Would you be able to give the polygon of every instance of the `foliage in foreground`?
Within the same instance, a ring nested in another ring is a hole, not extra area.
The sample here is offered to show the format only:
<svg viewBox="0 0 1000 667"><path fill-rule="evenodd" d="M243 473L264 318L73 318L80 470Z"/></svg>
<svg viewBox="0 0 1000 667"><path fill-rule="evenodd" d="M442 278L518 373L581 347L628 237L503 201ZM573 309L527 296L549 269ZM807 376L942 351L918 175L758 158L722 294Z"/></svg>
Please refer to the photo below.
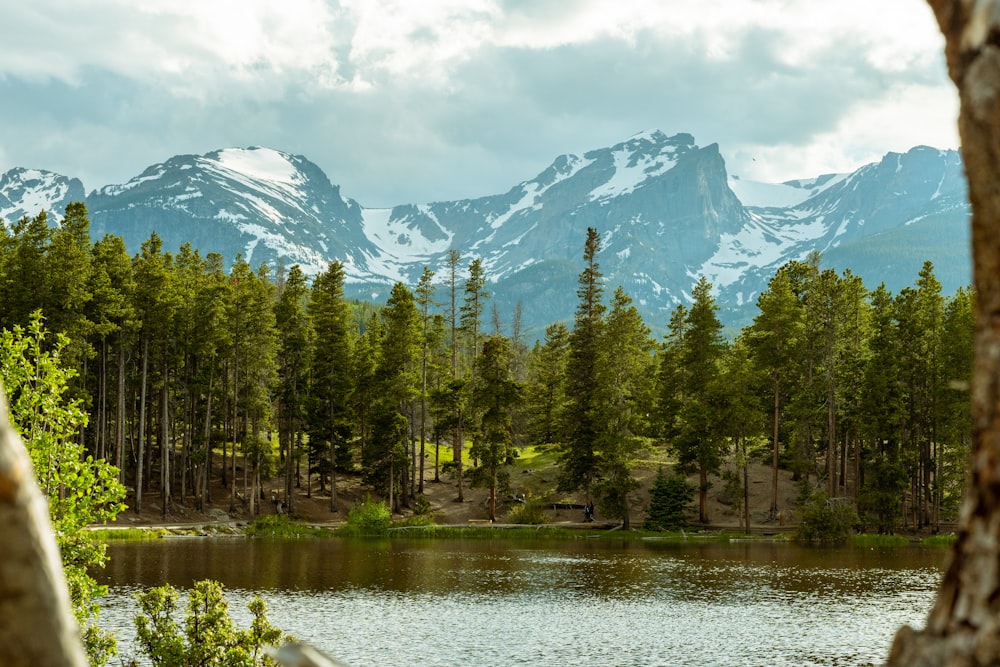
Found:
<svg viewBox="0 0 1000 667"><path fill-rule="evenodd" d="M247 606L254 618L247 629L237 628L230 616L222 585L217 582L205 580L196 582L188 596L187 609L182 625L175 619L179 593L170 585L152 588L136 596L141 612L135 619L138 643L143 654L152 661L154 667L254 667L277 664L264 653L264 647L281 645L291 639L267 620L265 601L260 597L255 595Z"/></svg>
<svg viewBox="0 0 1000 667"><path fill-rule="evenodd" d="M116 651L116 640L112 634L99 628L97 622L99 609L94 600L107 592L88 573L89 568L103 566L106 560L105 545L88 538L83 530L88 524L112 521L124 508L125 488L118 482L118 469L103 460L95 460L86 453L77 435L87 422L87 416L79 400L70 400L66 395L75 372L63 364L60 356L70 343L64 335L57 335L54 341L48 340L40 314L36 311L26 329L17 326L0 332L0 372L9 401L11 423L20 435L29 453L40 489L47 500L75 615L79 624L90 663L95 666L104 665Z"/></svg>

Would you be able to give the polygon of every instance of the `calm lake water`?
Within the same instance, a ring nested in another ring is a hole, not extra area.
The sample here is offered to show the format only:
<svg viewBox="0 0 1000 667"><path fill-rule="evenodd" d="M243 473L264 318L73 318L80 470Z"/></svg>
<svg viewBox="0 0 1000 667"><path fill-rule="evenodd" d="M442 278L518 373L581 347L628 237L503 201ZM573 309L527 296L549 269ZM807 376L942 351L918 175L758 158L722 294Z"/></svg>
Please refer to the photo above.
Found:
<svg viewBox="0 0 1000 667"><path fill-rule="evenodd" d="M786 543L746 542L701 544L581 539L565 541L403 540L365 541L357 540L252 541L239 538L184 538L111 546L109 566L97 577L112 588L102 603L102 625L117 630L123 655L132 655L134 592L168 582L184 589L199 579L217 579L227 587L234 617L246 625L245 601L256 592L268 602L270 619L282 629L331 653L352 667L532 665L583 667L677 665L859 665L884 662L895 630L904 623L922 627L941 576L945 549L911 547L882 549L802 547Z"/></svg>

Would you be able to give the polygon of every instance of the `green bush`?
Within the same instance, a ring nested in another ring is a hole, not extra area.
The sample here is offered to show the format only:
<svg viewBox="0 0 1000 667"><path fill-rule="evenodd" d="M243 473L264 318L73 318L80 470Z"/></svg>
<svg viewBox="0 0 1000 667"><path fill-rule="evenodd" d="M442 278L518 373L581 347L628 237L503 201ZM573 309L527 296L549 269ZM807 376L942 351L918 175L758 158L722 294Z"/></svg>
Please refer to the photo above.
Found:
<svg viewBox="0 0 1000 667"><path fill-rule="evenodd" d="M798 528L797 539L811 543L815 542L831 544L842 544L850 541L854 528L858 523L858 517L853 505L845 502L837 502L828 500L824 492L816 492L805 510L803 517Z"/></svg>
<svg viewBox="0 0 1000 667"><path fill-rule="evenodd" d="M537 503L530 502L518 505L507 514L503 521L504 523L515 524L540 525L548 523L550 519L543 506Z"/></svg>
<svg viewBox="0 0 1000 667"><path fill-rule="evenodd" d="M264 654L264 647L277 645L292 640L267 620L265 600L256 595L247 605L253 617L250 629L238 629L230 616L222 585L217 582L206 580L196 582L188 597L187 610L183 622L175 618L179 594L170 584L150 589L136 596L141 612L134 618L139 649L155 667L184 667L192 664L207 667L256 667L276 664Z"/></svg>
<svg viewBox="0 0 1000 667"><path fill-rule="evenodd" d="M677 475L667 476L661 467L650 493L650 502L646 520L643 525L644 530L661 531L667 531L689 525L688 508L692 500L695 489L692 485L688 484L684 478Z"/></svg>
<svg viewBox="0 0 1000 667"><path fill-rule="evenodd" d="M374 501L369 497L363 501L355 504L349 512L346 524L340 531L341 533L359 535L386 535L392 523L390 509L384 501Z"/></svg>

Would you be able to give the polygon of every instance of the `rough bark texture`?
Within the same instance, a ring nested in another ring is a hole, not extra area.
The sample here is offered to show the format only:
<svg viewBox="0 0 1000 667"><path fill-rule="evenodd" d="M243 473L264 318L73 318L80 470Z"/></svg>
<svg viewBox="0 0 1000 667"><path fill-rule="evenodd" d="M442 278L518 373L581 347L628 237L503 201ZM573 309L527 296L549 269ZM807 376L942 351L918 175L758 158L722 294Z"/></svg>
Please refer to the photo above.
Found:
<svg viewBox="0 0 1000 667"><path fill-rule="evenodd" d="M37 487L28 454L8 420L6 400L0 392L0 543L4 546L0 561L0 665L7 667L84 667L87 662L76 621L72 614L69 597L53 532L50 526L46 501Z"/></svg>
<svg viewBox="0 0 1000 667"><path fill-rule="evenodd" d="M928 665L971 666L1000 664L1000 0L929 0L945 38L949 73L958 88L961 105L959 127L973 213L972 226L974 281L976 292L975 359L971 394L973 421L973 449L968 492L962 507L957 538L936 600L924 630L917 632L906 626L898 632L891 650L888 665Z"/></svg>

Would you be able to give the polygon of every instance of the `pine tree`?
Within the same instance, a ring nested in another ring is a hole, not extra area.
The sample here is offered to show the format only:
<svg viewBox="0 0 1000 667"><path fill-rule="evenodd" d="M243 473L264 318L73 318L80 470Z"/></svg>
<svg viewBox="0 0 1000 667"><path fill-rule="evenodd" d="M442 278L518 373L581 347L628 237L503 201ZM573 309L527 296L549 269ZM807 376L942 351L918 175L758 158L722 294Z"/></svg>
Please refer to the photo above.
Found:
<svg viewBox="0 0 1000 667"><path fill-rule="evenodd" d="M747 341L756 364L767 379L768 391L771 397L771 424L772 468L771 500L769 514L771 519L776 519L778 514L778 474L781 434L783 400L787 393L803 329L803 319L801 306L793 289L792 277L789 271L780 269L771 280L767 289L758 299L757 303L760 313L755 319L748 333Z"/></svg>
<svg viewBox="0 0 1000 667"><path fill-rule="evenodd" d="M286 506L289 513L295 513L294 491L297 451L306 414L306 387L312 339L312 329L306 309L307 288L306 279L299 265L293 265L285 282L274 311L275 323L280 342L277 353L278 373L278 407L279 435L285 455L284 481ZM249 466L254 470L258 469L261 461L255 461Z"/></svg>
<svg viewBox="0 0 1000 667"><path fill-rule="evenodd" d="M678 529L689 524L688 511L694 489L681 475L667 475L661 466L650 492L649 503L646 520L643 525L644 530L662 531Z"/></svg>
<svg viewBox="0 0 1000 667"><path fill-rule="evenodd" d="M529 443L536 445L556 443L561 429L560 422L567 401L564 388L569 339L569 330L563 323L558 322L548 326L545 331L545 344L536 342L535 348L529 356L526 393L529 425Z"/></svg>
<svg viewBox="0 0 1000 667"><path fill-rule="evenodd" d="M597 402L596 409L598 434L596 445L598 460L598 478L594 489L604 513L621 520L625 529L630 527L628 494L639 486L632 474L633 458L639 447L641 437L649 433L649 415L652 410L653 387L655 376L655 362L650 332L630 299L620 287L615 292L602 336L597 374Z"/></svg>
<svg viewBox="0 0 1000 667"><path fill-rule="evenodd" d="M496 498L498 487L506 485L508 481L503 469L504 463L517 456L513 444L512 413L521 398L521 387L512 377L510 366L510 355L509 342L501 336L494 335L484 342L482 355L477 358L477 371L472 389L471 403L480 417L469 454L480 461L480 468L484 483L489 489L489 517L492 522L496 520Z"/></svg>
<svg viewBox="0 0 1000 667"><path fill-rule="evenodd" d="M331 262L325 271L317 276L312 286L309 310L315 332L315 345L312 370L312 404L311 417L313 421L310 439L327 443L330 469L331 512L338 511L336 474L338 467L350 469L351 408L350 397L353 390L352 343L350 324L350 309L344 296L344 270L341 262Z"/></svg>
<svg viewBox="0 0 1000 667"><path fill-rule="evenodd" d="M412 403L419 395L419 348L420 318L411 291L401 283L396 283L381 315L386 328L381 343L375 381L378 393L373 411L373 440L366 467L367 476L371 483L385 487L390 501L390 507L397 510L400 498L397 492L397 478L405 491L407 452L407 441L412 435Z"/></svg>
<svg viewBox="0 0 1000 667"><path fill-rule="evenodd" d="M420 439L419 453L411 453L414 463L413 477L418 481L411 482L411 493L424 493L424 471L426 436L428 389L428 383L434 339L434 329L432 325L432 316L430 308L437 305L433 298L434 294L433 278L435 273L425 266L415 291L416 302L420 315L421 336L420 334L421 362L420 373L421 381L419 425ZM419 475L416 469L416 462L419 458Z"/></svg>
<svg viewBox="0 0 1000 667"><path fill-rule="evenodd" d="M688 313L686 330L681 343L681 359L685 369L683 396L677 415L676 435L670 444L677 454L682 467L694 466L699 474L699 519L703 524L709 521L707 506L708 474L717 472L720 466L723 435L716 413L721 402L721 361L726 347L721 332L722 327L716 315L717 307L711 293L711 284L702 276L692 291L693 303Z"/></svg>
<svg viewBox="0 0 1000 667"><path fill-rule="evenodd" d="M589 493L598 474L597 441L599 432L595 413L598 382L598 367L603 328L604 306L601 301L603 290L603 279L597 258L602 246L596 228L588 228L583 256L585 267L578 279L577 294L579 301L576 311L573 330L570 335L566 377L567 406L563 416L561 464L557 487L562 493L582 489Z"/></svg>

